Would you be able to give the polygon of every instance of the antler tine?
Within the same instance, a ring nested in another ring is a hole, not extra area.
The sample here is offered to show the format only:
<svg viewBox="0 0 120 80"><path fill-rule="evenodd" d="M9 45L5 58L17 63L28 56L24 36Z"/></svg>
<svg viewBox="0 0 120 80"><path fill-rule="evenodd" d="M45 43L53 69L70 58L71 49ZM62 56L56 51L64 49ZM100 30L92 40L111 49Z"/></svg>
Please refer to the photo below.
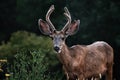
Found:
<svg viewBox="0 0 120 80"><path fill-rule="evenodd" d="M49 9L46 15L46 20L47 22L50 26L53 31L56 30L54 26L49 18L51 14L54 10L55 9L53 4Z"/></svg>
<svg viewBox="0 0 120 80"><path fill-rule="evenodd" d="M65 31L67 29L71 22L71 16L69 10L68 11L67 7L64 8L65 11L64 15L65 15L68 21L64 27L63 27L62 31Z"/></svg>
<svg viewBox="0 0 120 80"><path fill-rule="evenodd" d="M64 9L67 14L70 15L70 13L68 9L67 8L66 6Z"/></svg>

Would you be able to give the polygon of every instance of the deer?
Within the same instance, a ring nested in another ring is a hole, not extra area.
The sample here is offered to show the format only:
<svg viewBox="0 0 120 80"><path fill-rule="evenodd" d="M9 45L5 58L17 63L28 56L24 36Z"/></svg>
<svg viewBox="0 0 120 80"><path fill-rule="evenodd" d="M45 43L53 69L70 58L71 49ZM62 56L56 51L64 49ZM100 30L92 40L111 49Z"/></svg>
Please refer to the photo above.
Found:
<svg viewBox="0 0 120 80"><path fill-rule="evenodd" d="M67 78L67 80L83 80L87 79L91 77L95 79L95 80L99 80L99 75L105 75L106 79L107 80L112 80L113 66L113 60L114 56L113 53L113 49L109 44L104 41L98 41L91 43L93 44L85 45L74 45L70 47L67 46L65 42L66 38L75 34L79 29L80 21L79 19L77 20L72 21L70 12L69 11L66 6L65 8L64 6L64 16L66 17L67 21L67 22L63 28L59 31L55 28L50 19L50 17L51 13L55 10L54 5L52 5L49 9L46 15L46 21L41 19L38 20L38 25L40 30L42 34L49 36L51 39L52 37L53 44L53 48L57 54L57 56L59 60L63 66L63 69Z"/></svg>

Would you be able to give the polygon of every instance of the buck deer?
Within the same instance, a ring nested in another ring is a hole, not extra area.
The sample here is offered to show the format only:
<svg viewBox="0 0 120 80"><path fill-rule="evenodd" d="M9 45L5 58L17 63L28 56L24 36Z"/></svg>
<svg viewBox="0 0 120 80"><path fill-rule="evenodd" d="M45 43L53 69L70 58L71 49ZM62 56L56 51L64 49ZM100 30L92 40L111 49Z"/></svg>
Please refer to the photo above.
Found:
<svg viewBox="0 0 120 80"><path fill-rule="evenodd" d="M46 15L46 21L39 19L38 23L41 31L44 35L49 35L52 39L53 40L54 50L58 53L57 55L60 61L63 65L64 70L66 75L67 75L67 80L74 80L79 79L77 80L82 80L86 79L90 77L96 77L97 74L97 77L100 73L102 75L106 75L106 80L112 80L112 76L113 58L113 51L112 47L105 42L103 41L99 41L92 43L94 44L84 46L82 45L75 45L71 47L69 47L65 44L65 40L67 37L76 33L79 27L80 21L81 20L76 20L71 23L71 17L70 13L66 7L64 8L65 12L64 14L67 19L67 23L66 24L61 31L57 31L49 18L51 14L54 10L54 5L52 5L49 9Z"/></svg>

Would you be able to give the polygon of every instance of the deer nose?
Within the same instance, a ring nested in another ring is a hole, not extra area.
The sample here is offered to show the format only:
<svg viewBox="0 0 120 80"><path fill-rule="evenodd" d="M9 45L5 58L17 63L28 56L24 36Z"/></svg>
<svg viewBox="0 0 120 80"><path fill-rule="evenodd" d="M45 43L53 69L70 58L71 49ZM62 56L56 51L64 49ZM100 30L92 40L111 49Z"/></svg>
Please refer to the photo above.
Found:
<svg viewBox="0 0 120 80"><path fill-rule="evenodd" d="M55 46L54 49L57 53L60 49L59 47Z"/></svg>

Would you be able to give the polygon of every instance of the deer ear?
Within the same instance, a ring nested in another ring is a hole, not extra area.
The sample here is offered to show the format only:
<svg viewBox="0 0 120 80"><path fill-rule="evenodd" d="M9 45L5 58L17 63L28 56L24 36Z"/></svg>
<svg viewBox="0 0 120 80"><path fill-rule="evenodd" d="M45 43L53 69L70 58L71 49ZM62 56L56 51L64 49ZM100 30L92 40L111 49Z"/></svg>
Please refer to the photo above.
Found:
<svg viewBox="0 0 120 80"><path fill-rule="evenodd" d="M75 20L75 21L71 23L69 28L67 29L66 34L67 35L72 35L76 33L79 29L80 20Z"/></svg>
<svg viewBox="0 0 120 80"><path fill-rule="evenodd" d="M46 35L50 35L51 33L50 27L49 26L47 22L41 19L39 19L38 22L39 28L42 33Z"/></svg>

